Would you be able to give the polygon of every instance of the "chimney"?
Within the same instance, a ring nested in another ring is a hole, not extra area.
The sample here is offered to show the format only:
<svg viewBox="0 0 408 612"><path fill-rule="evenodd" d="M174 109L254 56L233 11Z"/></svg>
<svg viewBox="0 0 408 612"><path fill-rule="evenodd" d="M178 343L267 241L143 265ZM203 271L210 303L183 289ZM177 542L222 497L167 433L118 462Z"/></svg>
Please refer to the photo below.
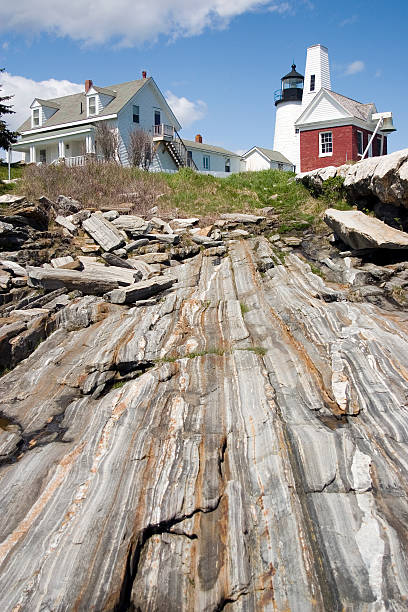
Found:
<svg viewBox="0 0 408 612"><path fill-rule="evenodd" d="M145 79L147 78L147 73L146 71L142 71L142 78Z"/></svg>
<svg viewBox="0 0 408 612"><path fill-rule="evenodd" d="M195 137L195 142L200 143L204 142L203 141L202 136L199 134L198 133Z"/></svg>
<svg viewBox="0 0 408 612"><path fill-rule="evenodd" d="M92 80L86 80L85 83L85 92L86 94L89 90L93 85L93 84Z"/></svg>

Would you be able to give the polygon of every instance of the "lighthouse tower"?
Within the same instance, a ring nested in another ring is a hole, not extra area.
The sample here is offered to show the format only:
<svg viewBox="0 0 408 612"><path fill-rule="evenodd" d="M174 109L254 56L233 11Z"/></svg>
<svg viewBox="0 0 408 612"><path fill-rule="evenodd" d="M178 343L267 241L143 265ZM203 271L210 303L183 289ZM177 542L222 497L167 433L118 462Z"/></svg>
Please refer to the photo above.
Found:
<svg viewBox="0 0 408 612"><path fill-rule="evenodd" d="M300 146L299 133L296 133L295 126L295 122L301 114L304 82L304 77L296 71L296 65L292 63L292 70L281 79L281 89L275 92L275 100L276 112L274 142L273 149L281 153L295 165L298 171L300 167Z"/></svg>

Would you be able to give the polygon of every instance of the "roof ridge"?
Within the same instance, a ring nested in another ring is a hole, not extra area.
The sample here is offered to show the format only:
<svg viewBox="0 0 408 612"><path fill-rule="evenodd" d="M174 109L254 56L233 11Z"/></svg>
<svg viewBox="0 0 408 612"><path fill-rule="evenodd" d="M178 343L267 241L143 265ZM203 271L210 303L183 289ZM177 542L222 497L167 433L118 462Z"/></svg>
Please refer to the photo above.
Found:
<svg viewBox="0 0 408 612"><path fill-rule="evenodd" d="M330 93L352 101L363 106L373 105L375 103L373 102L363 103L359 101L334 91L327 88L321 88L324 90Z"/></svg>

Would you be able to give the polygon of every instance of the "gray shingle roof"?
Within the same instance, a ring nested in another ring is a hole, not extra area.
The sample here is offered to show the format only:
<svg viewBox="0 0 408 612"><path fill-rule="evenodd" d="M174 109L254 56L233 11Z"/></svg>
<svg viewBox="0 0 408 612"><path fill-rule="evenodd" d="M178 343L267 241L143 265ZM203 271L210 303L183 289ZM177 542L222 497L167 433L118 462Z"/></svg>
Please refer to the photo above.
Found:
<svg viewBox="0 0 408 612"><path fill-rule="evenodd" d="M245 158L248 153L254 149L257 149L263 153L270 161L275 161L275 162L287 164L293 166L293 163L284 156L284 155L277 151L268 149L262 147L256 146L255 146L245 153L243 157Z"/></svg>
<svg viewBox="0 0 408 612"><path fill-rule="evenodd" d="M87 119L86 112L86 99L85 92L66 96L49 100L43 100L40 102L47 106L50 103L56 103L60 108L40 127L50 127L58 125ZM147 78L128 82L110 86L109 88L94 88L104 93L109 93L115 95L114 99L110 102L104 108L95 118L118 113L128 100L148 82L151 78ZM32 129L30 116L18 129L19 133ZM81 101L82 103L82 115L81 112Z"/></svg>
<svg viewBox="0 0 408 612"><path fill-rule="evenodd" d="M218 146L212 145L205 143L201 143L194 141L187 140L183 138L184 145L188 148L195 148L204 151L219 153L224 154L229 156L242 157L236 153L230 151Z"/></svg>
<svg viewBox="0 0 408 612"><path fill-rule="evenodd" d="M51 108L59 109L60 107L60 105L53 101L49 100L44 100L39 98L35 98L35 100L41 104L43 106L45 106Z"/></svg>
<svg viewBox="0 0 408 612"><path fill-rule="evenodd" d="M374 103L363 104L355 100L342 95L327 89L322 88L327 92L337 101L350 113L355 117L362 120L367 121L371 121L371 114L376 111Z"/></svg>

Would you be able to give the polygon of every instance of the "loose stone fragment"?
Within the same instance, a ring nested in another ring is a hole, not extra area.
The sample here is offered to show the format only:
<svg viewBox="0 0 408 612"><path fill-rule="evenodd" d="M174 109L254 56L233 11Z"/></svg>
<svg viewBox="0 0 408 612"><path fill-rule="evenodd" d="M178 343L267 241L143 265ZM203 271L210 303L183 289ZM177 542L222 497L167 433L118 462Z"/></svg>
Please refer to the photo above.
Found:
<svg viewBox="0 0 408 612"><path fill-rule="evenodd" d="M75 234L77 231L77 227L65 217L61 216L57 216L55 220L55 222L63 227L68 230L71 234Z"/></svg>
<svg viewBox="0 0 408 612"><path fill-rule="evenodd" d="M105 296L108 301L118 304L131 303L148 298L169 288L176 282L176 278L169 278L158 277L139 282L127 287L113 290Z"/></svg>
<svg viewBox="0 0 408 612"><path fill-rule="evenodd" d="M105 251L112 251L121 247L125 244L125 240L116 227L102 216L103 215L94 213L87 219L83 221L82 226Z"/></svg>
<svg viewBox="0 0 408 612"><path fill-rule="evenodd" d="M221 219L235 223L253 223L257 224L266 219L266 216L260 216L249 214L229 213L221 214Z"/></svg>

